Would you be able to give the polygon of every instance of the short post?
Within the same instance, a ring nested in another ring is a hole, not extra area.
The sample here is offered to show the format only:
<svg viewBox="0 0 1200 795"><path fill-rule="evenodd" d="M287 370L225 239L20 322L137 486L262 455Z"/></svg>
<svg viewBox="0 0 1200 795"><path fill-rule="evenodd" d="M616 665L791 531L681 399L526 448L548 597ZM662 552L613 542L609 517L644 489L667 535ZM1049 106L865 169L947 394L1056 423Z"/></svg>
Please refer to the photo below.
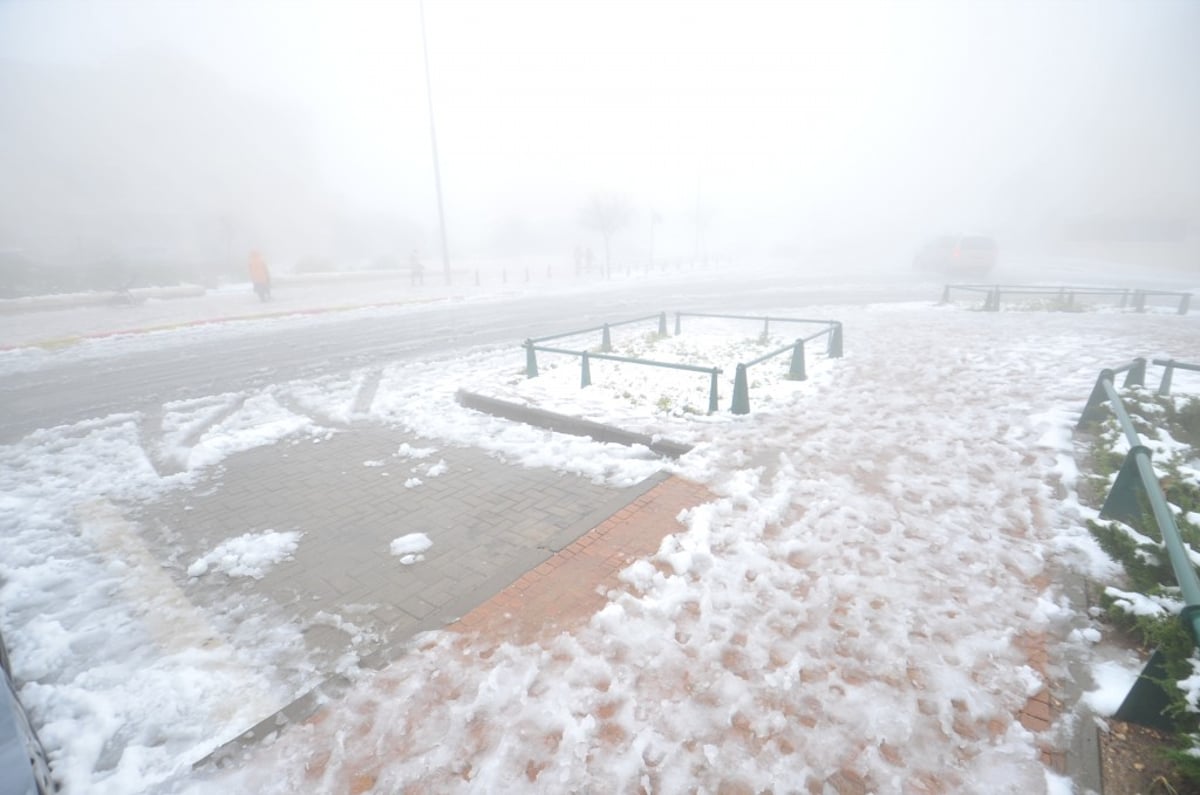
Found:
<svg viewBox="0 0 1200 795"><path fill-rule="evenodd" d="M709 404L708 411L709 415L719 410L718 403L718 375L721 371L717 368L713 368L711 372Z"/></svg>
<svg viewBox="0 0 1200 795"><path fill-rule="evenodd" d="M1145 381L1146 359L1139 357L1134 360L1134 364L1127 372L1123 383L1123 387L1138 386L1143 386Z"/></svg>
<svg viewBox="0 0 1200 795"><path fill-rule="evenodd" d="M602 352L607 353L611 352L611 341L609 324L605 322L603 329L601 347Z"/></svg>
<svg viewBox="0 0 1200 795"><path fill-rule="evenodd" d="M949 303L950 299L950 286L948 283L944 288L941 299L940 303L943 304Z"/></svg>
<svg viewBox="0 0 1200 795"><path fill-rule="evenodd" d="M731 407L731 413L738 415L749 414L748 386L747 367L743 364L737 364Z"/></svg>
<svg viewBox="0 0 1200 795"><path fill-rule="evenodd" d="M675 316L675 320L674 335L678 337L681 333L681 313L676 311Z"/></svg>
<svg viewBox="0 0 1200 795"><path fill-rule="evenodd" d="M1081 429L1094 422L1104 418L1104 408L1108 399L1107 393L1104 387L1104 381L1112 381L1114 374L1113 370L1105 368L1101 371L1094 385L1093 389L1077 423L1077 429Z"/></svg>
<svg viewBox="0 0 1200 795"><path fill-rule="evenodd" d="M1157 394L1161 396L1169 396L1171 388L1175 360L1168 360L1165 365L1163 376Z"/></svg>
<svg viewBox="0 0 1200 795"><path fill-rule="evenodd" d="M843 355L843 342L842 323L839 321L834 321L830 331L827 352L828 358L841 358Z"/></svg>
<svg viewBox="0 0 1200 795"><path fill-rule="evenodd" d="M1139 289L1134 292L1134 308L1136 312L1141 313L1145 311L1145 297L1146 299L1145 291Z"/></svg>
<svg viewBox="0 0 1200 795"><path fill-rule="evenodd" d="M1138 445L1131 448L1124 460L1116 478L1100 512L1101 518L1112 519L1126 523L1140 532L1145 532L1148 521L1143 504L1147 488L1139 476L1137 457L1143 455L1148 462L1151 458L1151 451L1143 445Z"/></svg>
<svg viewBox="0 0 1200 795"><path fill-rule="evenodd" d="M787 379L790 380L806 380L804 339L797 339L794 346Z"/></svg>
<svg viewBox="0 0 1200 795"><path fill-rule="evenodd" d="M1125 309L1128 305L1130 295L1130 291L1126 287L1122 292L1121 298L1119 306L1121 309Z"/></svg>
<svg viewBox="0 0 1200 795"><path fill-rule="evenodd" d="M759 343L765 345L769 340L769 319L764 318L764 324L762 332L759 339Z"/></svg>
<svg viewBox="0 0 1200 795"><path fill-rule="evenodd" d="M526 374L527 378L533 378L538 376L538 369L534 344L531 339L527 339L524 344L526 351Z"/></svg>
<svg viewBox="0 0 1200 795"><path fill-rule="evenodd" d="M988 293L985 300L984 311L998 311L1000 303L1000 291L998 286L994 286Z"/></svg>
<svg viewBox="0 0 1200 795"><path fill-rule="evenodd" d="M1177 313L1180 315L1186 315L1189 310L1191 295L1190 293L1184 293L1181 298Z"/></svg>
<svg viewBox="0 0 1200 795"><path fill-rule="evenodd" d="M659 317L658 335L661 337L667 337L667 328L666 311L661 311Z"/></svg>
<svg viewBox="0 0 1200 795"><path fill-rule="evenodd" d="M583 351L581 358L581 388L585 388L591 385L590 367L589 360L589 355L587 351Z"/></svg>

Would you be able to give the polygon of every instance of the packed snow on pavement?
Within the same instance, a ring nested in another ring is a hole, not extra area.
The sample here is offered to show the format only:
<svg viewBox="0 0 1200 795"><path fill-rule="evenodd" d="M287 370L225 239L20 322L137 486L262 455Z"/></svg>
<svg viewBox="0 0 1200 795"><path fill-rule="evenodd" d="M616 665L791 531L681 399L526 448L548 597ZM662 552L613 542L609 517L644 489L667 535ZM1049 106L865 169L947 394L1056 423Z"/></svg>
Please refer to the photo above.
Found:
<svg viewBox="0 0 1200 795"><path fill-rule="evenodd" d="M619 343L722 367L721 412L707 416L702 376L593 362L593 386L581 391L577 360L546 361L540 378L524 379L524 353L517 345L480 347L449 358L386 366L366 420L401 426L431 441L397 454L434 465L437 445L472 445L523 465L551 467L615 485L633 484L663 468L706 485L716 498L680 516L681 526L654 554L627 567L606 606L581 627L538 644L493 647L450 633L427 633L384 671L360 673L351 692L318 722L291 727L226 771L192 770L190 765L315 683L295 626L264 626L250 613L237 624L206 628L178 598L171 575L140 558L115 505L153 500L188 485L237 450L331 433L284 407L298 402L332 418L352 416L355 376L296 382L256 393L167 408L170 451L145 449L137 415L119 415L37 432L0 450L0 525L8 551L0 563L0 622L13 652L16 677L67 793L340 791L359 773L376 778L376 791L397 791L415 781L435 790L637 791L835 787L855 778L877 792L1070 792L1039 760L1039 741L1014 716L1071 658L1095 665L1102 688L1137 663L1096 643L1105 629L1069 602L1060 583L1081 573L1111 583L1118 573L1085 530L1091 512L1077 499L1071 430L1099 370L1137 356L1189 358L1198 349L1200 318L1165 314L978 312L923 303L774 308L768 314L826 317L844 322L846 357L831 360L810 344L807 381L786 381L787 356L752 368L749 416L728 413L733 363L790 341L780 329L764 349L756 327L697 326L666 342L635 336ZM454 402L461 387L695 445L678 462L663 462L645 449L603 445L477 414ZM305 538L247 537L234 559L268 566ZM1040 636L1050 645L1051 669L1035 670L1024 649ZM1053 745L1081 726L1067 713L1047 738ZM198 416L222 406L222 420L205 426ZM152 462L166 455L178 465L165 473ZM415 545L400 537L401 555L418 555Z"/></svg>

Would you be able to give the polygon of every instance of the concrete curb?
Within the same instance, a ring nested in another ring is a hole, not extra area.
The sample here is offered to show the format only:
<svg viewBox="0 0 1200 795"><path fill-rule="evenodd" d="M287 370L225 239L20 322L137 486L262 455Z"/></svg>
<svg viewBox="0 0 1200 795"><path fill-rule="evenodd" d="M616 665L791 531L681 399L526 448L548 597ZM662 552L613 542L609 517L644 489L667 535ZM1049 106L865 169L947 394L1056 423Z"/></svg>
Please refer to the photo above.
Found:
<svg viewBox="0 0 1200 795"><path fill-rule="evenodd" d="M266 320L292 317L318 315L367 309L387 308L432 303L449 299L430 298L410 300L289 309L281 311L226 316L184 321L168 324L87 333L12 345L0 345L0 352L30 348L63 348L89 340L95 340L113 337L161 332L219 324Z"/></svg>
<svg viewBox="0 0 1200 795"><path fill-rule="evenodd" d="M0 314L6 315L87 306L98 306L123 303L117 299L118 293L114 291L97 291L84 293L70 293L7 299L0 299ZM172 287L157 287L135 288L128 291L133 301L140 302L151 298L160 300L203 296L207 292L204 287L196 285L183 285Z"/></svg>
<svg viewBox="0 0 1200 795"><path fill-rule="evenodd" d="M677 458L691 451L692 446L631 432L583 419L480 395L459 389L456 393L456 401L465 407L485 413L571 435L587 436L599 442L620 444L628 446L643 445L659 455L671 458Z"/></svg>

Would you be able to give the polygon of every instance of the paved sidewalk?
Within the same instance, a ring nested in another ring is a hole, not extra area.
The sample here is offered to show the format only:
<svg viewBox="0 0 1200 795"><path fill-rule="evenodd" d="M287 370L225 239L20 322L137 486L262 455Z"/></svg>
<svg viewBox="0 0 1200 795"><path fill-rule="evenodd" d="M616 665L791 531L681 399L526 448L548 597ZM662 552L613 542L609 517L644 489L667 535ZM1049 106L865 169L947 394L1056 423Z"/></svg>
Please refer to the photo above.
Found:
<svg viewBox="0 0 1200 795"><path fill-rule="evenodd" d="M681 511L712 499L712 495L703 486L671 476L650 488L587 532L453 624L450 628L461 633L474 652L485 656L499 643L533 643L579 627L607 602L609 590L622 587L618 579L619 572L636 559L652 554L668 534L684 529L677 519ZM347 779L340 781L336 791L360 795L374 790L380 768L387 760L380 755L381 750L367 743ZM329 757L318 752L318 761L305 767L305 778L314 785L330 783L326 764ZM375 715L369 712L355 715L356 731L367 733ZM321 724L343 707L333 704L311 718L314 724ZM428 782L416 782L404 792L432 791Z"/></svg>
<svg viewBox="0 0 1200 795"><path fill-rule="evenodd" d="M337 661L347 651L384 658L415 633L444 626L541 564L654 484L618 489L593 484L577 476L508 465L476 449L441 447L398 430L376 426L355 426L318 443L306 438L233 455L207 482L143 509L141 522L149 531L148 541L174 573L191 602L205 609L219 609L234 596L270 599L285 620L303 625L309 648L333 675ZM218 572L187 578L186 567L222 542L249 532L302 532L294 558L270 567L261 579L232 578ZM408 565L389 551L392 540L414 533L424 533L433 545ZM405 443L423 457L407 457L399 451Z"/></svg>

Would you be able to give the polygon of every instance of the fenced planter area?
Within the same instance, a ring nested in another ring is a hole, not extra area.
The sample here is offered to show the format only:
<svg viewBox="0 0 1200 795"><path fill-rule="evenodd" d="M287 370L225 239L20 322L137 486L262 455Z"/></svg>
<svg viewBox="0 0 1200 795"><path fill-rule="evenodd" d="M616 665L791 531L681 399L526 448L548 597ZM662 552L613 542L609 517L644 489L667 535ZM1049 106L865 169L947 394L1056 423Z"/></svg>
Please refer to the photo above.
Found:
<svg viewBox="0 0 1200 795"><path fill-rule="evenodd" d="M941 299L941 303L951 303L956 297L960 300L969 298L982 301L982 311L1000 311L1005 301L1013 309L1038 309L1056 311L1085 311L1103 306L1144 313L1149 309L1174 309L1177 314L1186 315L1190 306L1191 294L1184 292L1122 288L1070 286L977 284L946 284Z"/></svg>
<svg viewBox="0 0 1200 795"><path fill-rule="evenodd" d="M730 399L729 411L734 414L749 414L751 393L807 378L808 347L824 337L823 358L839 358L843 351L842 323L834 320L679 312L674 315L673 334L668 332L667 313L639 317L524 341L526 379L537 379L552 375L559 386L574 380L580 390L598 384L609 390L619 390L620 399L641 403L660 412L705 416L720 412L723 397ZM565 373L577 373L576 380Z"/></svg>

